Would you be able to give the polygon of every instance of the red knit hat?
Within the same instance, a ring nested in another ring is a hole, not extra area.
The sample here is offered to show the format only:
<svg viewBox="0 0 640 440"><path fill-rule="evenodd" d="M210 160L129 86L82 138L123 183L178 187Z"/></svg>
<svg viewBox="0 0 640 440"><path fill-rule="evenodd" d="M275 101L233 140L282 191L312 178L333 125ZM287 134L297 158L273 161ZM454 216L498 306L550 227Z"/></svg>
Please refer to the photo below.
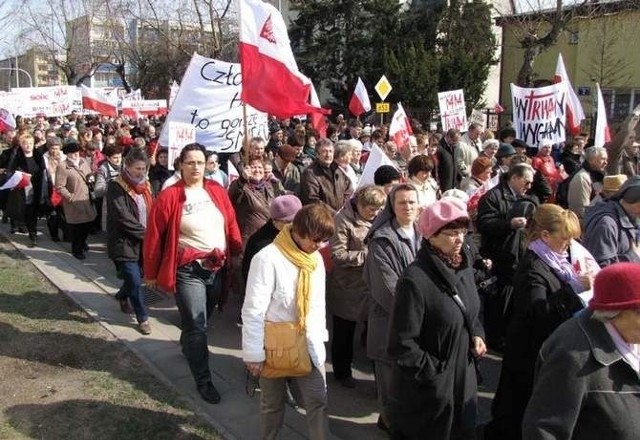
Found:
<svg viewBox="0 0 640 440"><path fill-rule="evenodd" d="M593 310L611 310L640 309L640 263L618 263L607 267L600 271L595 278L594 287L594 295L589 304L589 308Z"/></svg>

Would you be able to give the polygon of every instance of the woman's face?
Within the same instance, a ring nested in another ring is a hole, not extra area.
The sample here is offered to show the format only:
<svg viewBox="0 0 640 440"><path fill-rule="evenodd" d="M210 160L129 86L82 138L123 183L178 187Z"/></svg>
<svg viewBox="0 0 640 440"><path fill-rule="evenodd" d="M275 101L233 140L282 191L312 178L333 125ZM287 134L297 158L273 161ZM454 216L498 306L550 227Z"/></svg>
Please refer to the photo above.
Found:
<svg viewBox="0 0 640 440"><path fill-rule="evenodd" d="M479 180L484 182L490 179L492 173L492 169L490 167L483 171L483 172L476 176Z"/></svg>
<svg viewBox="0 0 640 440"><path fill-rule="evenodd" d="M61 149L59 145L51 145L48 150L49 156L56 159L60 157Z"/></svg>
<svg viewBox="0 0 640 440"><path fill-rule="evenodd" d="M427 147L427 154L431 156L435 155L437 153L438 143L436 142L431 142Z"/></svg>
<svg viewBox="0 0 640 440"><path fill-rule="evenodd" d="M34 148L34 139L30 137L28 137L20 140L20 146L25 154L30 156L33 152Z"/></svg>
<svg viewBox="0 0 640 440"><path fill-rule="evenodd" d="M356 164L356 165L359 164L362 154L362 149L358 148L354 148L354 149L351 156L351 163Z"/></svg>
<svg viewBox="0 0 640 440"><path fill-rule="evenodd" d="M490 158L493 158L497 152L498 148L498 147L491 145L493 146L487 146L484 150L485 155Z"/></svg>
<svg viewBox="0 0 640 440"><path fill-rule="evenodd" d="M561 233L557 232L551 233L545 230L541 233L541 238L547 245L551 250L559 254L565 253L568 249L571 242L571 238L564 237Z"/></svg>
<svg viewBox="0 0 640 440"><path fill-rule="evenodd" d="M216 157L212 155L207 159L207 163L206 168L207 172L211 172L211 173L215 172L218 168L218 164L217 159Z"/></svg>
<svg viewBox="0 0 640 440"><path fill-rule="evenodd" d="M143 161L137 161L126 166L127 171L133 178L137 179L141 179L145 177L147 169L146 163Z"/></svg>
<svg viewBox="0 0 640 440"><path fill-rule="evenodd" d="M373 221L378 214L382 210L382 206L369 205L365 205L357 204L356 206L359 216L365 220L370 222Z"/></svg>
<svg viewBox="0 0 640 440"><path fill-rule="evenodd" d="M393 209L396 219L401 226L407 226L415 222L418 214L418 208L417 191L412 191L399 190L394 193Z"/></svg>
<svg viewBox="0 0 640 440"><path fill-rule="evenodd" d="M247 175L250 181L255 182L259 182L263 180L265 175L264 166L261 161L252 161L248 166Z"/></svg>
<svg viewBox="0 0 640 440"><path fill-rule="evenodd" d="M162 153L157 155L157 162L162 166L167 167L168 165L168 154L166 153Z"/></svg>
<svg viewBox="0 0 640 440"><path fill-rule="evenodd" d="M79 151L77 152L69 153L66 155L68 159L74 162L76 162L79 160L80 156L80 152Z"/></svg>
<svg viewBox="0 0 640 440"><path fill-rule="evenodd" d="M463 242L467 232L467 228L462 228L458 229L446 229L437 234L428 239L432 246L441 252L446 255L454 255L459 253L462 249Z"/></svg>
<svg viewBox="0 0 640 440"><path fill-rule="evenodd" d="M192 150L186 152L182 159L181 166L181 174L185 183L193 185L194 184L202 183L203 179L206 162L205 157L203 152L198 150Z"/></svg>
<svg viewBox="0 0 640 440"><path fill-rule="evenodd" d="M111 156L108 156L107 159L110 164L116 167L118 167L121 165L122 161L122 154L120 153L118 153Z"/></svg>

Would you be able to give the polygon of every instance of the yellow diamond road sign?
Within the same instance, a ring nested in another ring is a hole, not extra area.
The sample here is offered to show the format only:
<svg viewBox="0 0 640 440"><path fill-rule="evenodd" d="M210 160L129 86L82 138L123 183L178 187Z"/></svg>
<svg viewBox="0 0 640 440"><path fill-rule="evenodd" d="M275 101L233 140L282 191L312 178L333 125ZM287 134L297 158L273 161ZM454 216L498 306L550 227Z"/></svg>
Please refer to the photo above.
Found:
<svg viewBox="0 0 640 440"><path fill-rule="evenodd" d="M384 101L391 91L392 87L385 75L383 75L375 86L375 89L378 94L383 101Z"/></svg>

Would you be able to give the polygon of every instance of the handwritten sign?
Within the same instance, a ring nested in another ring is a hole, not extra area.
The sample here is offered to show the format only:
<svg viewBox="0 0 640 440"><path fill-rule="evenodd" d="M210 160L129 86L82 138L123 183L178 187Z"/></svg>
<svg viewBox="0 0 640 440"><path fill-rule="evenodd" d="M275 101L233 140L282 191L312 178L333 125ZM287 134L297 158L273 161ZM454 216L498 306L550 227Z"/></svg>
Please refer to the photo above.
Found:
<svg viewBox="0 0 640 440"><path fill-rule="evenodd" d="M173 165L175 160L180 154L183 147L191 143L196 142L196 132L195 127L191 124L172 121L168 123L168 130L169 136L168 149L169 169L173 169Z"/></svg>
<svg viewBox="0 0 640 440"><path fill-rule="evenodd" d="M243 119L243 109L240 99L242 83L240 64L230 63L204 57L194 54L184 76L167 118L167 122L179 122L191 124L195 128L196 142L203 144L209 150L220 152L238 152L242 146L245 135L245 125ZM246 136L250 138L258 136L268 139L267 115L249 106L246 106ZM168 129L164 128L161 133L159 141L162 146L168 143Z"/></svg>
<svg viewBox="0 0 640 440"><path fill-rule="evenodd" d="M443 130L446 131L453 128L463 132L467 131L468 127L468 123L465 106L464 93L462 89L443 92L438 93L438 97L442 126Z"/></svg>
<svg viewBox="0 0 640 440"><path fill-rule="evenodd" d="M167 101L163 99L157 100L129 99L123 99L121 105L121 110L122 114L131 118L138 118L146 116L161 115L167 115Z"/></svg>
<svg viewBox="0 0 640 440"><path fill-rule="evenodd" d="M56 86L50 87L15 88L8 92L0 94L0 98L5 108L14 114L26 117L34 117L39 115L52 116L61 116L68 115L75 111L79 113L82 112L82 97L80 89L74 86Z"/></svg>
<svg viewBox="0 0 640 440"><path fill-rule="evenodd" d="M517 138L523 140L529 145L537 147L544 144L553 144L565 141L566 114L565 110L567 90L564 81L550 86L535 88L522 88L511 83L513 113L515 129Z"/></svg>
<svg viewBox="0 0 640 440"><path fill-rule="evenodd" d="M474 109L473 108L471 115L469 119L469 124L475 124L483 131L486 129L487 125L487 114L480 110Z"/></svg>

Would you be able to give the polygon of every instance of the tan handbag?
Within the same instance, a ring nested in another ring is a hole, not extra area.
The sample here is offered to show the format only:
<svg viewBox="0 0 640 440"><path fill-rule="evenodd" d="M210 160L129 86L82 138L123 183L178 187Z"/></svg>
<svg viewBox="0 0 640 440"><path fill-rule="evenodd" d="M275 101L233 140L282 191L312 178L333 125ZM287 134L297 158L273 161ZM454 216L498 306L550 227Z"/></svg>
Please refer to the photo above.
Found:
<svg viewBox="0 0 640 440"><path fill-rule="evenodd" d="M291 377L304 376L310 373L312 368L306 340L306 334L298 332L295 322L276 322L266 321L264 332L265 335L264 342L266 357L264 366L261 373L261 377L272 378Z"/></svg>

